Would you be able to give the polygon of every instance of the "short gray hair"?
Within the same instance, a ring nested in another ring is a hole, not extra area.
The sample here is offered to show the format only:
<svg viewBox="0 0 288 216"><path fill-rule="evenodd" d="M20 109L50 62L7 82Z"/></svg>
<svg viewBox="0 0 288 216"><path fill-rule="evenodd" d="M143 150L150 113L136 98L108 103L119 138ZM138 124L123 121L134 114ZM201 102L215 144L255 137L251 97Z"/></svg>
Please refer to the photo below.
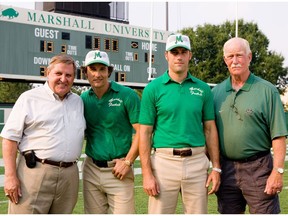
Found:
<svg viewBox="0 0 288 216"><path fill-rule="evenodd" d="M223 47L223 54L225 57L225 51L227 47L228 46L233 42L237 41L237 42L241 43L241 46L245 48L246 52L246 54L252 53L251 52L251 51L249 43L247 40L239 37L236 37L232 38L225 42L224 46Z"/></svg>
<svg viewBox="0 0 288 216"><path fill-rule="evenodd" d="M54 65L58 64L59 63L63 63L68 65L72 64L73 65L74 73L75 75L76 73L76 67L77 69L75 61L71 56L64 54L59 54L53 57L52 58L46 70L47 70L47 72L53 69Z"/></svg>

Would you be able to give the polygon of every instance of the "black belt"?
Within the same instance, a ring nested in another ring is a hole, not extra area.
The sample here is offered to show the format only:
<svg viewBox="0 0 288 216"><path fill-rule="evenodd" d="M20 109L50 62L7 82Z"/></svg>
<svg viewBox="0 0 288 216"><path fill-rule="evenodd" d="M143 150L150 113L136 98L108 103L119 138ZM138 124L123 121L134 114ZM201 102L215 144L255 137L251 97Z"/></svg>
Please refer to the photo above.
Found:
<svg viewBox="0 0 288 216"><path fill-rule="evenodd" d="M105 168L112 167L115 165L112 161L110 161L96 160L92 158L93 163L97 166L101 168ZM112 163L114 164L111 164Z"/></svg>
<svg viewBox="0 0 288 216"><path fill-rule="evenodd" d="M192 150L190 149L181 150L177 149L173 149L173 155L181 156L182 157L191 156L192 154Z"/></svg>
<svg viewBox="0 0 288 216"><path fill-rule="evenodd" d="M226 158L227 160L236 161L234 162L244 163L254 161L269 154L270 154L270 150L267 151L259 152L254 155L244 159L234 160L235 159L230 159Z"/></svg>
<svg viewBox="0 0 288 216"><path fill-rule="evenodd" d="M76 162L57 162L46 159L41 159L35 156L36 160L37 161L42 163L43 164L47 164L55 166L67 168L75 164L76 163L78 162L74 161Z"/></svg>

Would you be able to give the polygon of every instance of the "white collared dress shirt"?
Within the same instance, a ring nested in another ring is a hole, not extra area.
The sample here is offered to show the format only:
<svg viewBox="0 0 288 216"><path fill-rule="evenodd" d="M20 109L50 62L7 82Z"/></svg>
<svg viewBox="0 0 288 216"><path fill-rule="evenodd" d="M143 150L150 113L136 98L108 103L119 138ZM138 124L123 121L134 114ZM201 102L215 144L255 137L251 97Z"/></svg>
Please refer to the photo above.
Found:
<svg viewBox="0 0 288 216"><path fill-rule="evenodd" d="M70 93L62 100L50 89L47 82L46 82L44 86L38 87L25 92L17 100L1 133L2 137L10 140L17 141L19 150L21 153L29 150L34 150L38 158L51 160L55 161L72 162L77 160L81 154L81 153L86 125L83 113L84 112L83 103L80 97L74 93Z"/></svg>

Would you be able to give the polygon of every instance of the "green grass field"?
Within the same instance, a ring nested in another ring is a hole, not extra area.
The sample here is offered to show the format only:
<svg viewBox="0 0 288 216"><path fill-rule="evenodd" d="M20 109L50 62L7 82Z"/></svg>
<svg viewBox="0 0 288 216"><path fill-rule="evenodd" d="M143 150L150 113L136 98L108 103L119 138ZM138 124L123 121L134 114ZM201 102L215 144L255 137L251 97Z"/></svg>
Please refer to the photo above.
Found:
<svg viewBox="0 0 288 216"><path fill-rule="evenodd" d="M135 195L136 213L139 214L147 214L148 197L144 192L142 186L142 175L136 175L135 178ZM282 192L280 194L281 210L281 214L288 214L288 207L287 203L288 191L288 173L287 169L286 169L284 174L284 188ZM218 214L217 209L217 203L216 196L214 195L210 195L208 201L208 213L211 214ZM80 190L77 204L73 212L75 214L84 214L83 206L82 185L82 181L80 184ZM7 212L8 201L4 195L3 188L0 188L0 214L6 214ZM178 205L176 211L177 214L183 214L182 210L181 201L179 197ZM286 168L288 167L288 162L286 162L285 165Z"/></svg>
<svg viewBox="0 0 288 216"><path fill-rule="evenodd" d="M135 196L136 214L147 214L148 196L144 192L142 186L142 175L135 175ZM281 214L288 214L288 207L287 203L288 191L288 161L286 161L285 164L284 182L284 186L283 190L280 194ZM78 197L78 201L72 214L84 214L82 190L82 181L80 181L80 188ZM208 214L218 214L217 209L217 200L215 195L210 195L208 198ZM8 201L4 195L3 187L0 187L0 214L6 214L7 212ZM183 214L181 202L180 198L179 198L177 207L176 212L178 214ZM140 167L140 162L136 161L134 165L136 169ZM3 175L4 171L3 167L0 167L0 174ZM2 147L0 144L0 158L2 158ZM245 212L248 213L248 208ZM288 138L286 142L288 145ZM0 143L2 143L1 141L0 139Z"/></svg>

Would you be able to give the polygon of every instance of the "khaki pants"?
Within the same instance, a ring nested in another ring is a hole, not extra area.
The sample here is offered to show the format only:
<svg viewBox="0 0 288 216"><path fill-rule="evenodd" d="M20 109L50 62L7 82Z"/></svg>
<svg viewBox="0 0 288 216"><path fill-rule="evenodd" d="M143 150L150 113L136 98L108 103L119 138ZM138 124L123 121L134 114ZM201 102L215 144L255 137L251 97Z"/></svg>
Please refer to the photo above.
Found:
<svg viewBox="0 0 288 216"><path fill-rule="evenodd" d="M132 169L130 173L121 181L112 174L112 168L100 168L95 165L90 157L87 157L84 162L83 169L83 186L84 208L85 213L92 214L135 214L134 199L134 175Z"/></svg>
<svg viewBox="0 0 288 216"><path fill-rule="evenodd" d="M185 157L175 156L174 157L172 149L157 149L155 153L151 157L152 169L160 187L160 194L154 197L150 196L149 201L148 214L174 214L176 209L179 191L181 195L184 211L185 214L207 214L207 199L208 201L207 189L205 186L207 178L207 173L209 166L209 161L204 152L204 147L199 147L197 148L192 148L192 156Z"/></svg>
<svg viewBox="0 0 288 216"><path fill-rule="evenodd" d="M24 157L20 154L17 169L17 174L21 184L21 189L22 195L17 205L9 202L8 213L13 214L71 214L77 201L79 184L79 174L77 164L75 164L67 168L62 168L37 162L37 166L31 169L26 166Z"/></svg>

